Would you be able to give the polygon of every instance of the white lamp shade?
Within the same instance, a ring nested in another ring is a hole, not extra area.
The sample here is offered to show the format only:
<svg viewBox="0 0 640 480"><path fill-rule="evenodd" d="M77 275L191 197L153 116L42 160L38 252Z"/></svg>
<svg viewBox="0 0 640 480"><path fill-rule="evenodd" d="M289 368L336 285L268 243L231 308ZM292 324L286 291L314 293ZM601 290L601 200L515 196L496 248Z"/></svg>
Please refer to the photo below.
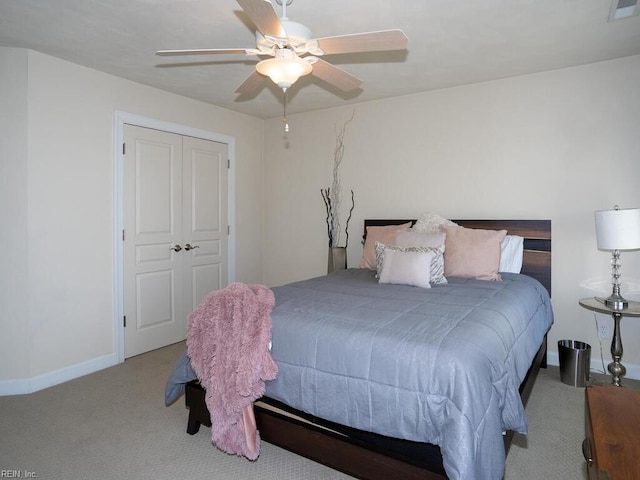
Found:
<svg viewBox="0 0 640 480"><path fill-rule="evenodd" d="M595 218L598 250L631 250L640 249L640 208L628 209L601 210L595 212Z"/></svg>
<svg viewBox="0 0 640 480"><path fill-rule="evenodd" d="M267 76L281 88L286 89L288 88L299 79L299 77L311 73L312 67L308 62L300 58L292 51L288 49L281 49L276 52L275 58L264 60L260 62L256 65L256 70L260 73Z"/></svg>

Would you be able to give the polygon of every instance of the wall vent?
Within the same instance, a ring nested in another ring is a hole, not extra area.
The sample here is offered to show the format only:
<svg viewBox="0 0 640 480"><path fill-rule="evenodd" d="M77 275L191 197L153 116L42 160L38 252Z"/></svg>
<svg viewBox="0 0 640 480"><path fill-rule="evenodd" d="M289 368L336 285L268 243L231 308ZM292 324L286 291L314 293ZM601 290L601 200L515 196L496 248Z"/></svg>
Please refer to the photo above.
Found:
<svg viewBox="0 0 640 480"><path fill-rule="evenodd" d="M640 12L640 4L638 0L612 0L612 3L609 15L608 21L610 22L634 16L637 16Z"/></svg>

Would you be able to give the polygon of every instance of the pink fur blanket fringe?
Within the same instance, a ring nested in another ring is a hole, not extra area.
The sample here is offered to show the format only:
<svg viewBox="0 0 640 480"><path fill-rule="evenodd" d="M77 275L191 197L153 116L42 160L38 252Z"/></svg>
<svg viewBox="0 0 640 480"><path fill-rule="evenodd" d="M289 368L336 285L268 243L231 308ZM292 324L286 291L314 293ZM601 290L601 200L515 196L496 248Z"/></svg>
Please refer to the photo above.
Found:
<svg viewBox="0 0 640 480"><path fill-rule="evenodd" d="M257 459L260 447L260 438L256 426L252 402L265 393L265 381L276 378L278 367L269 352L272 322L270 314L275 303L273 292L264 285L246 285L242 283L233 283L224 289L210 293L188 317L187 350L194 370L206 392L205 400L211 417L212 443L223 451L231 454L242 455L251 460Z"/></svg>

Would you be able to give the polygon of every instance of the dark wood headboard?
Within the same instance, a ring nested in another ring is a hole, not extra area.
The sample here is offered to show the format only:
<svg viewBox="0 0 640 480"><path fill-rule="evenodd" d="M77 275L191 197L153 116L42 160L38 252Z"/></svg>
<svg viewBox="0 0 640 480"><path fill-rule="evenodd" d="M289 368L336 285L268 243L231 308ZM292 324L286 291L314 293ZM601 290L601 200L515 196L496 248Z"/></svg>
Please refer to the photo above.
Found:
<svg viewBox="0 0 640 480"><path fill-rule="evenodd" d="M523 265L521 273L537 279L548 291L551 296L551 220L451 220L462 227L492 230L507 230L508 234L522 236L524 240L524 248ZM384 220L380 219L364 219L364 238L366 238L366 226L398 225L409 222L415 223L415 220L399 219Z"/></svg>

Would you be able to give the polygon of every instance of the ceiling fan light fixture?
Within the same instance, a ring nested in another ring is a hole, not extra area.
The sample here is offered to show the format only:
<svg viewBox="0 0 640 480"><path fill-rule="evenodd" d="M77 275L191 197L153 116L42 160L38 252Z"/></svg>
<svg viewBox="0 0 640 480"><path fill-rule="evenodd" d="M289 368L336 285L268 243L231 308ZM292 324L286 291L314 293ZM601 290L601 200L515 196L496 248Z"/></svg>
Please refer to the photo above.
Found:
<svg viewBox="0 0 640 480"><path fill-rule="evenodd" d="M256 69L259 73L268 77L281 88L285 90L289 88L302 76L310 74L312 70L312 66L306 61L297 56L292 49L284 48L276 50L275 58L263 60L256 65Z"/></svg>

